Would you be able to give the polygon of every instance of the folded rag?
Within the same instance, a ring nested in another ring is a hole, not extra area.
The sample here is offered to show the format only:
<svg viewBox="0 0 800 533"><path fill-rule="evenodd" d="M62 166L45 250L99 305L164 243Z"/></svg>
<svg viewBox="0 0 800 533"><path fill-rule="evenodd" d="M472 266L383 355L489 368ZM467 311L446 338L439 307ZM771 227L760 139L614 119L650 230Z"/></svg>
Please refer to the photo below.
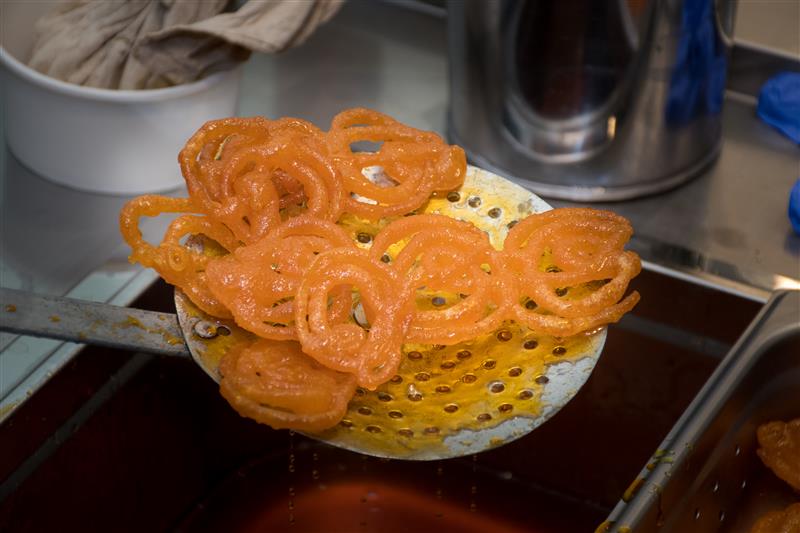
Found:
<svg viewBox="0 0 800 533"><path fill-rule="evenodd" d="M252 51L276 53L301 43L337 12L344 0L250 0L235 12L225 13L230 0L67 0L37 22L38 36L28 65L43 73L75 84L112 89L150 89L195 81L212 73L229 69L248 58Z"/></svg>
<svg viewBox="0 0 800 533"><path fill-rule="evenodd" d="M223 14L191 24L176 25L146 36L134 50L134 55L155 72L165 77L175 84L197 79L207 73L228 69L235 63L242 60L241 54L256 51L266 53L277 53L304 42L318 26L330 19L338 10L344 0L328 0L306 1L286 0L276 1L250 0L236 12Z"/></svg>

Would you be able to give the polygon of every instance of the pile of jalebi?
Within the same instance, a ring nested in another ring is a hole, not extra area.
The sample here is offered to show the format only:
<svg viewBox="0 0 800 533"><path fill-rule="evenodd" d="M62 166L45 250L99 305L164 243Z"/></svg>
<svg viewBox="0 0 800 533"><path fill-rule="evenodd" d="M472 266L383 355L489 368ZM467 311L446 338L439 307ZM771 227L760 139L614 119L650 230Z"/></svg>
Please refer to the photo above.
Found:
<svg viewBox="0 0 800 533"><path fill-rule="evenodd" d="M797 491L800 492L800 417L789 422L773 421L760 425L757 429L757 438L759 445L757 453L765 465ZM782 510L771 511L759 519L754 526L750 533L800 533L800 503L795 503Z"/></svg>
<svg viewBox="0 0 800 533"><path fill-rule="evenodd" d="M165 280L181 288L199 308L217 317L233 317L238 325L264 339L229 351L220 364L222 394L240 413L270 425L313 431L334 425L342 417L356 385L373 389L396 375L404 342L450 345L496 330L503 322L514 320L540 333L563 337L615 322L638 302L638 293L625 294L629 281L640 271L639 257L622 249L633 231L626 220L609 212L586 209L559 209L521 219L509 232L501 251L492 246L486 234L472 224L433 214L405 216L424 205L433 194L460 188L467 169L463 151L432 133L415 130L373 110L353 109L336 116L328 133L300 119L228 119L206 123L188 142L178 158L191 196L185 200L145 195L130 202L121 213L122 234L133 249L131 260L156 269ZM181 212L157 247L144 242L138 227L139 217ZM345 214L363 219L380 228L368 249L357 246L336 222ZM183 245L184 236L202 233L221 247L214 254ZM373 183L362 170L380 166L385 182ZM353 152L352 145L364 141L380 145L373 152ZM423 308L419 302L437 299L436 309Z"/></svg>
<svg viewBox="0 0 800 533"><path fill-rule="evenodd" d="M795 503L783 510L773 511L769 512L758 520L751 531L751 533L796 533L800 532L800 503Z"/></svg>
<svg viewBox="0 0 800 533"><path fill-rule="evenodd" d="M587 209L563 209L530 216L511 228L502 251L492 247L486 234L471 224L440 215L424 214L394 220L378 233L369 251L347 246L321 254L305 273L294 299L294 327L304 351L330 368L355 374L359 385L371 389L391 378L397 371L403 342L450 345L496 330L504 321L514 320L540 333L565 337L615 321L638 302L637 292L621 300L630 279L640 271L638 256L621 249L632 233L627 221L611 213ZM328 308L335 289L358 290L370 329L349 321L338 321ZM452 304L433 310L418 310L418 298L433 295L459 295ZM563 289L585 286L593 282L599 286L580 299L556 295ZM406 243L393 258L387 252L391 244ZM538 268L545 261L549 269Z"/></svg>
<svg viewBox="0 0 800 533"><path fill-rule="evenodd" d="M800 491L800 417L789 422L773 421L759 426L757 430L757 439L760 447L756 452L765 465L769 467L777 476L785 481L797 491Z"/></svg>

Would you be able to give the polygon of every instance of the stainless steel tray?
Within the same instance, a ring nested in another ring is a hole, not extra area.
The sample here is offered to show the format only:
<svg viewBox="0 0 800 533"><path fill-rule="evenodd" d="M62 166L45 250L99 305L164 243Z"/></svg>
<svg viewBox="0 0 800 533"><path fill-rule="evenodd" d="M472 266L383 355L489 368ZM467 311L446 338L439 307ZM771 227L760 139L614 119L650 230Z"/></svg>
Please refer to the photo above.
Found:
<svg viewBox="0 0 800 533"><path fill-rule="evenodd" d="M786 421L800 416L800 291L783 291L775 293L703 387L611 514L608 521L597 531L628 532L747 532L758 518L769 510L781 509L800 498L766 468L757 456L756 428L762 423L777 419Z"/></svg>

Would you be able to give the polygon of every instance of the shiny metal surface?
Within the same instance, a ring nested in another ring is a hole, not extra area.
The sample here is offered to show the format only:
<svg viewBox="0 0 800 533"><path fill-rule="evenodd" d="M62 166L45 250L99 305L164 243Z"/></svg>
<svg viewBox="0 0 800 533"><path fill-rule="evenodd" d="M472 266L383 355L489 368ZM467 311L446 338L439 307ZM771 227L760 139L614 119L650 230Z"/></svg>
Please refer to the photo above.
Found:
<svg viewBox="0 0 800 533"><path fill-rule="evenodd" d="M469 0L449 3L450 104L449 131L453 141L463 146L477 164L520 180L530 189L545 196L581 201L622 200L666 190L694 176L718 156L721 133L721 111L729 51L733 2L691 2L656 0L648 2L525 2Z"/></svg>
<svg viewBox="0 0 800 533"><path fill-rule="evenodd" d="M757 444L755 434L758 425L773 420L789 421L800 416L800 291L782 291L775 294L709 379L655 453L649 465L642 469L635 494L628 503L621 501L608 519L612 522L606 532L663 532L708 531L747 532L758 518L766 512L783 508L794 500L791 489L771 475L755 454Z"/></svg>

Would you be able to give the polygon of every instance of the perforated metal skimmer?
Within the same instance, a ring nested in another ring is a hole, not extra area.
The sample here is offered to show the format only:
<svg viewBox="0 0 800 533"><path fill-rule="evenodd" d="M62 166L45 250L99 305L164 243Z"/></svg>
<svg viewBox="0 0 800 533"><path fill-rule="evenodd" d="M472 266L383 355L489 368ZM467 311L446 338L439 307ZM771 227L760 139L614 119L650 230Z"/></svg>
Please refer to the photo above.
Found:
<svg viewBox="0 0 800 533"><path fill-rule="evenodd" d="M509 323L494 332L454 346L405 345L398 374L374 391L358 389L343 420L335 428L309 436L352 451L382 457L422 460L449 458L471 454L502 445L528 433L550 418L574 396L587 379L599 358L606 336L605 328L591 334L562 339L539 335L514 323ZM498 176L474 167L469 167L464 185L443 197L431 199L423 211L445 215L471 222L488 233L493 245L500 247L509 229L518 220L530 214L551 209L546 203L528 191ZM253 336L233 323L205 315L176 289L175 303L184 337L196 362L217 382L219 361L230 345ZM357 246L369 247L378 228L356 220L345 220L340 223L352 233ZM434 296L431 303L434 307L442 303Z"/></svg>

